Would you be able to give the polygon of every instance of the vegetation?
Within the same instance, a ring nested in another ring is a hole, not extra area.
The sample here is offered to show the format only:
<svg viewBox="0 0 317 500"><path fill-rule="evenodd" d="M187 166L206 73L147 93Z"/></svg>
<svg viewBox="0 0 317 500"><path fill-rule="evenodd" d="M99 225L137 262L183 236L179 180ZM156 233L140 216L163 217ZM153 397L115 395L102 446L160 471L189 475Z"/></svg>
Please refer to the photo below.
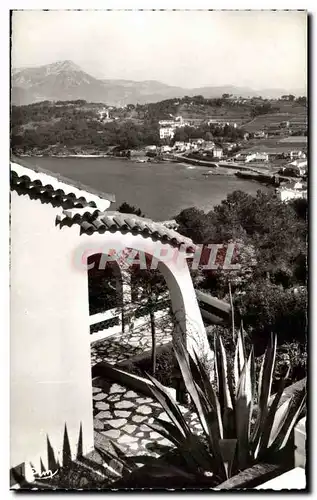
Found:
<svg viewBox="0 0 317 500"><path fill-rule="evenodd" d="M279 343L298 341L302 344L306 344L307 276L306 256L307 252L307 201L299 200L287 204L283 203L272 193L264 193L260 190L255 197L236 190L225 200L208 213L192 207L183 211L175 218L179 224L179 232L193 239L194 243L206 245L211 243L222 244L224 249L219 250L216 262L220 267L215 270L198 269L193 275L196 286L220 298L228 298L228 282L231 282L233 297L238 313L243 319L246 330L253 338L257 355L264 351L271 330L277 334ZM240 263L241 269L228 271L222 267L226 253L226 248L230 242L236 245L232 263ZM209 252L204 257L203 263L208 262Z"/></svg>
<svg viewBox="0 0 317 500"><path fill-rule="evenodd" d="M206 123L197 128L189 127L177 130L175 140L186 140L199 137L218 140L237 141L243 138L242 125L257 116L266 115L274 116L274 112L295 116L299 113L306 115L307 99L303 96L293 100L284 98L280 100L271 100L259 98L247 99L237 99L226 93L220 98L207 99L200 95L189 97L167 99L156 103L129 105L120 108L110 107L111 120L105 119L99 114L106 106L101 103L89 103L83 100L50 102L46 101L23 106L11 106L11 144L14 154L46 154L107 153L110 148L117 147L119 151L135 149L150 145L160 145L158 121L181 115L186 119L197 118ZM218 118L239 123L240 128L210 126L206 125L210 118L217 119Z"/></svg>
<svg viewBox="0 0 317 500"><path fill-rule="evenodd" d="M243 139L245 133L242 129L229 125L220 126L212 124L203 124L197 127L184 126L186 127L176 129L172 142L181 141L187 142L191 139L195 139L202 138L206 140L224 140L233 142L239 140Z"/></svg>
<svg viewBox="0 0 317 500"><path fill-rule="evenodd" d="M159 144L158 124L150 120L144 120L141 124L131 120L125 121L102 122L97 114L97 110L76 103L76 106L72 106L67 103L62 105L55 105L45 102L24 106L12 106L12 115L11 145L14 152L30 153L36 151L55 150L60 153L64 147L69 151L81 148L91 149L100 152L107 152L110 146L118 146L122 149L132 149L151 144Z"/></svg>
<svg viewBox="0 0 317 500"><path fill-rule="evenodd" d="M272 336L264 356L258 379L256 375L253 348L247 355L243 330L242 327L235 341L235 355L233 364L229 364L227 355L221 337L215 336L215 359L216 389L212 384L209 375L196 355L191 359L182 343L174 350L185 385L200 421L203 432L202 438L193 433L176 404L163 386L154 377L148 376L153 384L151 392L170 418L171 422L156 418L154 423L147 425L168 439L174 444L186 463L189 471L198 475L213 474L219 483L260 461L266 460L272 461L285 452L292 431L304 409L306 398L306 388L302 389L299 394L284 402L281 401L287 375L280 381L278 392L271 399L271 392L276 354L277 338Z"/></svg>

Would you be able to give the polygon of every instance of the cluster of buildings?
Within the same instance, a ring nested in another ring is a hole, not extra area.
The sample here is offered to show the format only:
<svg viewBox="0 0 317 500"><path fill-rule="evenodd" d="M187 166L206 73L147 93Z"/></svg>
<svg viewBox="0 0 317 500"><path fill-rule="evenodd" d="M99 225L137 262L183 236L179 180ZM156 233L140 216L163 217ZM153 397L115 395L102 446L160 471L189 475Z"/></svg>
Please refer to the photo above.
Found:
<svg viewBox="0 0 317 500"><path fill-rule="evenodd" d="M281 153L277 151L266 152L260 151L241 151L234 156L233 160L239 162L248 163L252 162L257 163L265 163L279 159L284 159L289 160L296 165L302 164L307 166L306 153L301 150L292 150L285 152Z"/></svg>
<svg viewBox="0 0 317 500"><path fill-rule="evenodd" d="M180 128L191 125L189 124L191 123L184 121L184 120L181 116L177 116L175 119L167 120L160 120L159 123L159 128L160 138L161 140L168 139L172 139L175 134L175 129Z"/></svg>
<svg viewBox="0 0 317 500"><path fill-rule="evenodd" d="M204 124L213 125L224 128L226 126L230 126L237 129L238 125L237 122L228 120L228 118L224 118L218 117L214 119L209 119L193 118L184 120L182 116L178 116L174 118L169 120L159 120L159 131L161 140L167 139L171 139L174 137L176 129L188 126L196 128Z"/></svg>
<svg viewBox="0 0 317 500"><path fill-rule="evenodd" d="M158 150L162 153L198 153L202 156L209 156L220 159L223 157L223 147L213 141L207 140L201 138L191 139L191 140L187 142L183 141L176 141L173 146L163 145L159 147L153 146L147 146L145 149L149 152L157 152Z"/></svg>

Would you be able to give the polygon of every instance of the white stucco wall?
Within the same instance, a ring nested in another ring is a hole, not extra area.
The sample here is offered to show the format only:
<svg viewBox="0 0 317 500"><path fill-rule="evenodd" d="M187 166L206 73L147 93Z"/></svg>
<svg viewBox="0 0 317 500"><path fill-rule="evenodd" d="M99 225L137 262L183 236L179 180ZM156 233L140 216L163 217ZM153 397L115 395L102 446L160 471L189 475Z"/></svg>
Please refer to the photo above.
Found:
<svg viewBox="0 0 317 500"><path fill-rule="evenodd" d="M76 223L72 227L55 225L56 216L62 210L36 200L32 200L26 195L20 196L12 191L11 198L11 417L11 468L30 460L38 468L40 456L47 467L46 437L48 436L57 456L61 460L64 426L67 425L71 448L75 457L80 425L82 422L85 454L93 448L93 421L90 352L88 285L87 269L83 263L90 254L107 252L112 248L124 247L136 249L157 257L172 248L168 245L137 235L106 232L105 234L80 235L80 227ZM158 266L167 281L174 310L182 330L187 333L187 344L189 352L193 347L203 356L212 357L186 260L173 248L173 255Z"/></svg>
<svg viewBox="0 0 317 500"><path fill-rule="evenodd" d="M61 209L54 208L49 204L43 204L38 200L32 200L26 195L20 196L15 192L11 192L11 355L11 392L11 455L10 466L14 467L25 461L31 461L38 467L40 456L47 466L46 436L48 435L52 446L61 460L64 427L66 423L72 451L75 455L81 422L83 429L84 453L93 449L93 430L88 295L87 273L77 271L73 261L73 252L80 237L77 225L71 228L55 226L56 215Z"/></svg>

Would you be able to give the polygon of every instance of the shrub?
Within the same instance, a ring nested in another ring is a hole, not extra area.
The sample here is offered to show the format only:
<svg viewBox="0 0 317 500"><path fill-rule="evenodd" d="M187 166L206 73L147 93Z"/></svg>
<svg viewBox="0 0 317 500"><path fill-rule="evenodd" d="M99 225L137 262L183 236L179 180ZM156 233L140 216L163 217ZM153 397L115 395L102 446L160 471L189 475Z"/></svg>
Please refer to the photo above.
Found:
<svg viewBox="0 0 317 500"><path fill-rule="evenodd" d="M168 345L161 347L159 352L157 353L156 364L156 378L163 386L173 387L175 380L175 375L179 370L178 364L174 354L172 344L168 344ZM130 360L122 364L122 368L130 373L144 377L145 373L151 373L152 367L152 363L151 354L147 354L146 356L136 361Z"/></svg>
<svg viewBox="0 0 317 500"><path fill-rule="evenodd" d="M247 357L242 328L236 338L234 362L230 367L228 363L227 354L220 336L215 337L215 371L217 375L217 392L212 386L209 376L197 356L189 357L184 345L180 344L175 352L186 388L194 405L203 430L203 439L193 432L184 418L177 405L163 386L155 378L148 376L154 385L150 387L152 393L169 417L170 422L156 417L153 424L146 424L173 443L183 458L188 470L195 473L198 478L210 473L221 482L258 462L265 460L272 460L278 456L284 461L290 459L287 447L292 432L305 407L306 391L305 387L290 399L280 404L287 375L281 379L277 393L271 399L271 394L276 355L277 338L272 336L262 362L259 378L256 374L253 349ZM255 415L253 409L257 392L257 410Z"/></svg>

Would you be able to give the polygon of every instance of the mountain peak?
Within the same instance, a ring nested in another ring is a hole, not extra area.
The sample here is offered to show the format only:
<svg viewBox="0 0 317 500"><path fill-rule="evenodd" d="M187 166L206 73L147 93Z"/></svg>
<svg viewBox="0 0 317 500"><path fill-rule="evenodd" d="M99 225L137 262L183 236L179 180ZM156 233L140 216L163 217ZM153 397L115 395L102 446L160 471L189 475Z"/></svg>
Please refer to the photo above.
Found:
<svg viewBox="0 0 317 500"><path fill-rule="evenodd" d="M62 60L64 61L59 61L43 66L47 68L48 73L58 73L62 71L82 71L82 69L72 61L70 60Z"/></svg>

